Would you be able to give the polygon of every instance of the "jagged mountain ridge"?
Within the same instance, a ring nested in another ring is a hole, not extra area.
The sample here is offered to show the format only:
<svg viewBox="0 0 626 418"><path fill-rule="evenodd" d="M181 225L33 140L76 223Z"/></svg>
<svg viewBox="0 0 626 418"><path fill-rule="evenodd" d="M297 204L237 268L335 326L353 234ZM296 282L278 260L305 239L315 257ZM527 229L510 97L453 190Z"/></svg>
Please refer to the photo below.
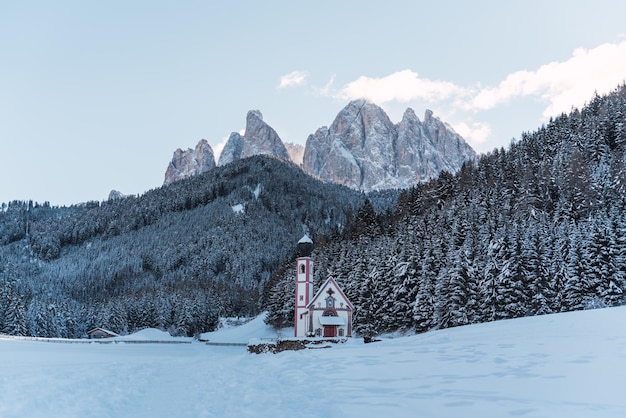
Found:
<svg viewBox="0 0 626 418"><path fill-rule="evenodd" d="M322 127L307 139L303 164L306 171L324 180L336 182L354 188L367 191L389 188L406 188L418 183L434 178L442 171L457 172L465 161L475 159L476 155L472 148L448 125L435 118L431 110L426 111L423 124L417 117L412 109L408 108L399 124L393 124L383 110L373 103L363 100L357 100L349 103L337 116L330 128Z"/></svg>
<svg viewBox="0 0 626 418"><path fill-rule="evenodd" d="M323 180L337 183L356 189L366 191L408 187L435 177L442 171L457 172L465 161L476 159L476 153L450 126L436 118L430 110L425 111L424 122L420 121L411 108L407 109L400 123L394 125L382 108L365 100L355 100L341 110L330 127L322 127L309 137L303 152L292 145L287 146L273 129L264 121L260 110L249 111L246 120L246 129L244 135L234 132L230 136L219 158L219 166L254 155L264 154L301 164L306 172ZM179 167L180 179L197 173L193 150L183 151L177 150L170 166ZM179 179L166 174L166 184Z"/></svg>
<svg viewBox="0 0 626 418"><path fill-rule="evenodd" d="M286 160L290 160L289 154L285 146L280 138L273 128L263 121L262 113L258 110L253 110L248 112L246 120L246 128L243 137L237 133L232 133L224 148L220 157L218 165L222 166L231 162L256 155L271 155Z"/></svg>
<svg viewBox="0 0 626 418"><path fill-rule="evenodd" d="M165 174L164 185L189 177L207 172L218 166L222 166L237 160L257 155L270 155L287 161L291 161L290 154L275 130L263 121L262 113L258 110L250 110L247 115L244 136L234 131L229 137L220 155L218 164L216 164L213 150L206 140L202 139L195 148L184 151L180 149L176 150Z"/></svg>
<svg viewBox="0 0 626 418"><path fill-rule="evenodd" d="M205 139L201 139L194 149L189 148L188 150L184 151L180 148L175 151L172 160L169 164L165 174L164 184L167 185L173 182L196 175L202 174L211 170L216 167L214 153L211 147Z"/></svg>

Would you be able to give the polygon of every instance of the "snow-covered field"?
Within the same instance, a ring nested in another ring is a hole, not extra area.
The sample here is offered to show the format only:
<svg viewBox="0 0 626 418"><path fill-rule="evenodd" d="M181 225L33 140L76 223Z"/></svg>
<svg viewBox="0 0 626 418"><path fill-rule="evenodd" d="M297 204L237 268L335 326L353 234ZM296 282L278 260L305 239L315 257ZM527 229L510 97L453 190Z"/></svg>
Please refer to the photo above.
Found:
<svg viewBox="0 0 626 418"><path fill-rule="evenodd" d="M70 344L4 339L0 339L0 417L319 417L517 417L626 417L626 308L612 308L498 322L432 332L422 335L389 339L367 345L356 339L333 348L259 355L247 354L245 347L208 346L199 342L188 344ZM213 341L246 342L248 338L272 336L272 332L258 319L240 327L204 335ZM138 339L165 338L151 331L138 335Z"/></svg>

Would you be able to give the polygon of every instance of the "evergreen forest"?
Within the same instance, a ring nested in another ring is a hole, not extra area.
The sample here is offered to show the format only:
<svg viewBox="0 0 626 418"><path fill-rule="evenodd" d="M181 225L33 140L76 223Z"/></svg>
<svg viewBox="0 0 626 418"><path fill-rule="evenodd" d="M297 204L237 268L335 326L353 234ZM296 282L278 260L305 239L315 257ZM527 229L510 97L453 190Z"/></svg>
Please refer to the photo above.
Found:
<svg viewBox="0 0 626 418"><path fill-rule="evenodd" d="M256 156L217 168L205 174L176 182L138 196L59 208L44 204L16 201L3 204L0 218L0 332L15 335L81 338L90 329L100 326L124 335L146 327L164 329L175 335L193 335L214 329L220 316L248 316L258 314L262 308L262 294L276 268L294 257L294 246L307 230L314 230L320 237L334 234L346 224L366 197L361 193L344 187L315 180L293 164L266 156ZM398 194L393 191L374 195L379 210L392 207Z"/></svg>
<svg viewBox="0 0 626 418"><path fill-rule="evenodd" d="M315 289L329 275L333 276L355 306L355 330L366 337L393 331L419 332L482 322L567 311L622 305L626 299L626 87L623 85L605 97L596 96L582 109L563 114L531 133L524 133L506 149L497 149L473 162L467 162L457 174L443 172L437 179L401 192L391 214L377 212L368 200L358 209L353 224L344 231L343 239L326 241L315 249ZM266 298L269 324L284 325L291 323L293 316L293 266L285 266L274 276Z"/></svg>

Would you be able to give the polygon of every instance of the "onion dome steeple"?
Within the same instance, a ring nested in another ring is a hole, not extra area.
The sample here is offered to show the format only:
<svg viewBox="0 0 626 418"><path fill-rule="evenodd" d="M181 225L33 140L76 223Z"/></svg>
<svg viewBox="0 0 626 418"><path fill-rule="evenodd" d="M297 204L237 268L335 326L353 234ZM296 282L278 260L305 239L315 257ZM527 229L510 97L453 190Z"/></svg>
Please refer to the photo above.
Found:
<svg viewBox="0 0 626 418"><path fill-rule="evenodd" d="M298 255L298 257L308 257L310 256L312 252L314 247L313 242L310 237L306 234L299 240L297 247Z"/></svg>

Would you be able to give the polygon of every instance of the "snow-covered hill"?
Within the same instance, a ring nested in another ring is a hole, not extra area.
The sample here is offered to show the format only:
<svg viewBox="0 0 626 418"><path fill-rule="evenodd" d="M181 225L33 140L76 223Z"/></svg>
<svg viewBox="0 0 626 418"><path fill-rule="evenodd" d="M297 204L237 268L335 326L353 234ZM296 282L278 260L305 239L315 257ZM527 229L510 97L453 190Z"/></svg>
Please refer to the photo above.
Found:
<svg viewBox="0 0 626 418"><path fill-rule="evenodd" d="M275 329L270 326L266 325L264 321L266 313L264 313L251 320L235 320L221 321L220 327L217 331L204 333L200 335L200 340L209 342L222 343L243 343L247 344L251 339L266 339L290 337L293 336L293 328ZM236 326L239 321L242 325Z"/></svg>
<svg viewBox="0 0 626 418"><path fill-rule="evenodd" d="M626 380L626 307L621 307L511 320L449 329L408 337L389 339L367 345L356 339L334 348L260 355L248 354L243 347L211 347L198 342L191 344L65 344L12 340L0 340L0 417L165 417L288 417L363 417L367 416L412 417L624 417L626 412L623 384ZM220 332L232 334L227 339L269 336L270 331L257 319L237 329L228 328ZM219 332L209 336L219 339Z"/></svg>

